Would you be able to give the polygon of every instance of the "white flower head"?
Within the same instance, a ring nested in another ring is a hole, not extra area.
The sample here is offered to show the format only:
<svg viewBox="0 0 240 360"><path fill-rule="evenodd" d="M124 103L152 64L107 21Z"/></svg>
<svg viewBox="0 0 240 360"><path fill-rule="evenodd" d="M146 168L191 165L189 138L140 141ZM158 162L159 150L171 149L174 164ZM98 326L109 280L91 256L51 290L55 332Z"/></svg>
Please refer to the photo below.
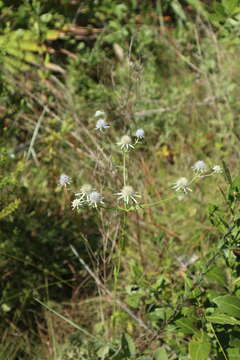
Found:
<svg viewBox="0 0 240 360"><path fill-rule="evenodd" d="M89 205L92 206L97 207L97 205L104 204L103 200L104 200L103 196L98 192L97 191L93 191L89 193L88 200Z"/></svg>
<svg viewBox="0 0 240 360"><path fill-rule="evenodd" d="M220 167L222 166L216 165L215 164L212 168L213 172L216 173L222 173L223 171L224 170Z"/></svg>
<svg viewBox="0 0 240 360"><path fill-rule="evenodd" d="M186 194L186 193L191 192L193 191L189 188L189 182L187 178L183 177L179 178L173 185L172 188L178 192L179 191L181 191Z"/></svg>
<svg viewBox="0 0 240 360"><path fill-rule="evenodd" d="M137 129L135 133L135 135L137 138L137 140L140 140L144 138L145 133L143 129L141 128L139 129Z"/></svg>
<svg viewBox="0 0 240 360"><path fill-rule="evenodd" d="M109 128L110 127L104 119L100 119L96 122L96 126L95 128L96 130L100 130L101 132L105 129Z"/></svg>
<svg viewBox="0 0 240 360"><path fill-rule="evenodd" d="M64 174L61 174L59 178L59 185L61 186L65 186L65 187L70 184L72 180L71 179L68 175Z"/></svg>
<svg viewBox="0 0 240 360"><path fill-rule="evenodd" d="M136 201L135 197L140 197L140 195L134 191L132 186L127 185L122 188L121 192L120 192L115 195L118 195L118 200L122 200L127 204L131 201L136 204L138 204L137 199Z"/></svg>
<svg viewBox="0 0 240 360"><path fill-rule="evenodd" d="M106 116L105 112L101 110L97 110L95 113L94 117L98 118L101 117L105 117Z"/></svg>
<svg viewBox="0 0 240 360"><path fill-rule="evenodd" d="M77 198L78 199L74 199L72 202L72 208L73 210L77 209L84 204L84 200Z"/></svg>
<svg viewBox="0 0 240 360"><path fill-rule="evenodd" d="M127 151L131 148L135 148L134 147L132 144L132 140L130 136L126 135L124 135L117 144L118 145L120 146L122 150Z"/></svg>
<svg viewBox="0 0 240 360"><path fill-rule="evenodd" d="M92 186L93 185L88 184L84 184L80 189L80 192L76 193L75 192L75 196L80 198L80 200L84 200L82 199L88 200L89 194L94 190Z"/></svg>
<svg viewBox="0 0 240 360"><path fill-rule="evenodd" d="M200 160L196 162L195 163L192 167L192 168L195 172L202 173L205 171L206 167L206 165L204 161Z"/></svg>

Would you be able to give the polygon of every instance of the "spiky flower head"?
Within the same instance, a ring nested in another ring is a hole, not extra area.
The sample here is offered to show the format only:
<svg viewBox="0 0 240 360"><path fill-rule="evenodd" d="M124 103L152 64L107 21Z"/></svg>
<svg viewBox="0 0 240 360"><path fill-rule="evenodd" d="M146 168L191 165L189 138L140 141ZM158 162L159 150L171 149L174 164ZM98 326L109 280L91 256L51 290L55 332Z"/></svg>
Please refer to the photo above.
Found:
<svg viewBox="0 0 240 360"><path fill-rule="evenodd" d="M84 204L84 200L77 198L78 199L74 199L72 202L72 208L73 210L77 209Z"/></svg>
<svg viewBox="0 0 240 360"><path fill-rule="evenodd" d="M206 165L204 161L200 160L196 162L195 163L192 167L192 169L196 172L197 172L201 173L205 171Z"/></svg>
<svg viewBox="0 0 240 360"><path fill-rule="evenodd" d="M105 129L109 128L110 127L104 119L99 119L96 124L96 125L95 129L98 130L102 131L101 132Z"/></svg>
<svg viewBox="0 0 240 360"><path fill-rule="evenodd" d="M98 118L101 117L105 117L106 116L105 112L101 110L97 110L95 113L94 117Z"/></svg>
<svg viewBox="0 0 240 360"><path fill-rule="evenodd" d="M213 172L216 173L222 173L223 171L223 169L218 165L214 165L212 168Z"/></svg>
<svg viewBox="0 0 240 360"><path fill-rule="evenodd" d="M135 137L136 136L138 140L143 139L145 134L144 130L141 128L139 129L137 129L135 133Z"/></svg>
<svg viewBox="0 0 240 360"><path fill-rule="evenodd" d="M89 205L92 206L96 207L101 204L104 204L103 200L104 200L103 196L98 192L97 191L93 191L89 193L88 200Z"/></svg>
<svg viewBox="0 0 240 360"><path fill-rule="evenodd" d="M59 178L59 185L61 186L65 186L65 187L70 184L72 180L69 176L65 174L61 174Z"/></svg>
<svg viewBox="0 0 240 360"><path fill-rule="evenodd" d="M179 178L173 185L172 188L178 192L179 191L181 191L185 193L186 194L188 192L192 192L192 191L189 187L189 182L187 178L183 177Z"/></svg>
<svg viewBox="0 0 240 360"><path fill-rule="evenodd" d="M85 184L80 188L80 192L76 193L75 194L76 197L80 197L80 199L82 199L86 198L86 200L87 200L90 193L94 190L91 184Z"/></svg>
<svg viewBox="0 0 240 360"><path fill-rule="evenodd" d="M131 201L135 203L136 204L138 203L135 197L140 197L140 195L134 191L133 187L128 185L125 185L120 192L115 195L118 195L118 200L122 200L127 204Z"/></svg>
<svg viewBox="0 0 240 360"><path fill-rule="evenodd" d="M118 145L120 146L122 150L127 151L131 148L135 148L134 147L132 144L132 140L130 136L128 135L124 135L117 144Z"/></svg>

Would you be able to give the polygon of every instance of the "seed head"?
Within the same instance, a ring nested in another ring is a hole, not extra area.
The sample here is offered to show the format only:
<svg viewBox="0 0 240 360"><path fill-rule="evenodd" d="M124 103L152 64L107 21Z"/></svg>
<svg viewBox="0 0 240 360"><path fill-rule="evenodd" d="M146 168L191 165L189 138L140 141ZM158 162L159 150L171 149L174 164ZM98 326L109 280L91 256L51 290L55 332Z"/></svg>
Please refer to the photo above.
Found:
<svg viewBox="0 0 240 360"><path fill-rule="evenodd" d="M98 192L97 191L93 191L89 193L88 200L89 205L92 206L97 207L97 205L102 204L104 204L103 199L104 199L102 195Z"/></svg>
<svg viewBox="0 0 240 360"><path fill-rule="evenodd" d="M132 142L132 140L130 136L126 135L124 135L117 144L118 145L120 146L122 150L127 151L130 149L128 148L134 148L134 147L131 142Z"/></svg>
<svg viewBox="0 0 240 360"><path fill-rule="evenodd" d="M102 131L101 132L105 129L109 128L110 127L104 119L99 119L96 124L96 125L95 129L98 130Z"/></svg>
<svg viewBox="0 0 240 360"><path fill-rule="evenodd" d="M214 165L212 168L213 172L216 173L222 173L223 171L223 169L218 165Z"/></svg>
<svg viewBox="0 0 240 360"><path fill-rule="evenodd" d="M72 202L72 209L74 210L76 209L80 209L78 208L84 204L84 200L80 199L74 199Z"/></svg>
<svg viewBox="0 0 240 360"><path fill-rule="evenodd" d="M141 196L134 191L132 186L127 185L122 188L121 192L120 192L115 195L118 195L118 200L122 200L127 204L131 201L135 203L136 204L138 203L135 197L139 197Z"/></svg>
<svg viewBox="0 0 240 360"><path fill-rule="evenodd" d="M200 173L204 172L204 171L206 167L206 165L204 161L200 160L196 162L192 167L192 169L196 172Z"/></svg>
<svg viewBox="0 0 240 360"><path fill-rule="evenodd" d="M186 194L188 192L192 192L192 191L189 187L189 182L187 178L183 177L179 178L173 185L172 188L178 192L179 191L181 191L185 193Z"/></svg>
<svg viewBox="0 0 240 360"><path fill-rule="evenodd" d="M95 113L94 117L98 118L101 117L105 117L106 116L105 112L101 110L97 110Z"/></svg>
<svg viewBox="0 0 240 360"><path fill-rule="evenodd" d="M59 185L61 186L65 186L65 187L70 184L72 180L71 179L68 175L64 174L61 174L59 178Z"/></svg>
<svg viewBox="0 0 240 360"><path fill-rule="evenodd" d="M138 140L143 139L145 134L144 130L141 128L139 129L137 129L135 135L136 136Z"/></svg>
<svg viewBox="0 0 240 360"><path fill-rule="evenodd" d="M75 194L76 197L80 197L81 201L83 199L88 200L88 197L90 193L94 190L92 186L93 185L88 184L84 184L80 189L80 192L76 193Z"/></svg>

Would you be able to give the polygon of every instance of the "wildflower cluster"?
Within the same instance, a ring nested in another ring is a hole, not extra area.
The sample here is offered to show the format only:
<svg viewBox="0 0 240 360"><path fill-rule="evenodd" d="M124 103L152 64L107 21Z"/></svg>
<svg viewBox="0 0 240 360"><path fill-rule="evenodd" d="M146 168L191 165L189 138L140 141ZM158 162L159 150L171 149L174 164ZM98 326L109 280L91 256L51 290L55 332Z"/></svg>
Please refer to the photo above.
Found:
<svg viewBox="0 0 240 360"><path fill-rule="evenodd" d="M133 188L132 186L126 183L125 152L135 148L134 147L139 141L144 139L145 135L144 129L140 128L135 131L134 138L135 136L135 142L133 142L132 137L127 134L123 135L117 144L123 152L123 181L124 185L120 191L114 194L117 196L117 200L125 203L125 205L138 205L137 197L138 198L142 197ZM223 171L220 165L215 165L210 168L207 168L206 163L202 160L198 160L192 165L193 175L190 181L187 177L181 177L172 184L172 189L178 193L179 200L184 199L187 194L193 192L191 185L196 181L201 178L221 173ZM104 205L104 196L99 192L90 184L83 184L79 191L75 193L75 197L72 201L71 205L73 210L77 210L83 206L93 207L97 208L99 206ZM95 129L98 131L102 132L110 127L106 120L106 113L101 110L97 110L94 116L97 119ZM65 174L61 174L58 185L66 187L71 184L71 178Z"/></svg>
<svg viewBox="0 0 240 360"><path fill-rule="evenodd" d="M72 201L72 205L73 211L75 208L79 209L79 207L83 205L87 205L91 207L96 207L101 204L104 204L103 200L104 200L103 196L92 187L93 186L89 184L85 184L80 188L80 192L74 194L76 198Z"/></svg>
<svg viewBox="0 0 240 360"><path fill-rule="evenodd" d="M145 134L144 129L140 128L136 130L135 135L136 140L134 144L133 145L132 138L128 135L123 135L117 144L123 151L129 151L130 149L134 149L134 145L138 143L138 141L143 140ZM103 110L100 110L96 111L94 116L97 120L95 127L95 129L101 132L102 132L111 126L106 122L106 114Z"/></svg>
<svg viewBox="0 0 240 360"><path fill-rule="evenodd" d="M216 174L222 173L222 169L219 165L215 165L209 169L207 169L206 163L202 160L198 160L198 161L194 163L192 167L191 167L194 173L194 177L190 180L189 180L185 177L183 177L179 178L172 186L172 190L173 189L178 192L182 192L185 195L190 192L192 192L192 190L190 187L191 184L199 178L201 178L209 176Z"/></svg>

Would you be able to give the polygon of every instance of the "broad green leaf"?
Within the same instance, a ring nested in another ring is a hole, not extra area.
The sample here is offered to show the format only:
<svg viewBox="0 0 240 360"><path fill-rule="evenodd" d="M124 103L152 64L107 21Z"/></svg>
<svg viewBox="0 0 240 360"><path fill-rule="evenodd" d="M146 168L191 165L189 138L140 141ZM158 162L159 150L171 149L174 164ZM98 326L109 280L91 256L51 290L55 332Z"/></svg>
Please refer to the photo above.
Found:
<svg viewBox="0 0 240 360"><path fill-rule="evenodd" d="M220 285L222 286L226 286L226 279L225 274L220 267L214 266L206 275L207 278L216 282Z"/></svg>
<svg viewBox="0 0 240 360"><path fill-rule="evenodd" d="M182 317L182 318L177 320L176 323L176 324L179 328L184 334L191 334L198 333L199 331L195 325L193 320L189 318L186 318Z"/></svg>
<svg viewBox="0 0 240 360"><path fill-rule="evenodd" d="M217 305L220 311L231 316L238 318L240 318L240 298L236 296L226 295L222 296L220 296L212 300Z"/></svg>
<svg viewBox="0 0 240 360"><path fill-rule="evenodd" d="M168 360L168 356L164 347L160 347L162 348L157 349L154 354L154 360Z"/></svg>
<svg viewBox="0 0 240 360"><path fill-rule="evenodd" d="M209 341L208 340L206 335L204 335L199 339L193 339L189 344L189 351L190 359L193 360L207 360L211 349L211 345Z"/></svg>
<svg viewBox="0 0 240 360"><path fill-rule="evenodd" d="M240 325L240 321L239 321L233 317L229 316L225 314L216 314L218 313L209 316L206 316L207 321L211 322L212 323L223 324L223 325L227 324L232 325Z"/></svg>

